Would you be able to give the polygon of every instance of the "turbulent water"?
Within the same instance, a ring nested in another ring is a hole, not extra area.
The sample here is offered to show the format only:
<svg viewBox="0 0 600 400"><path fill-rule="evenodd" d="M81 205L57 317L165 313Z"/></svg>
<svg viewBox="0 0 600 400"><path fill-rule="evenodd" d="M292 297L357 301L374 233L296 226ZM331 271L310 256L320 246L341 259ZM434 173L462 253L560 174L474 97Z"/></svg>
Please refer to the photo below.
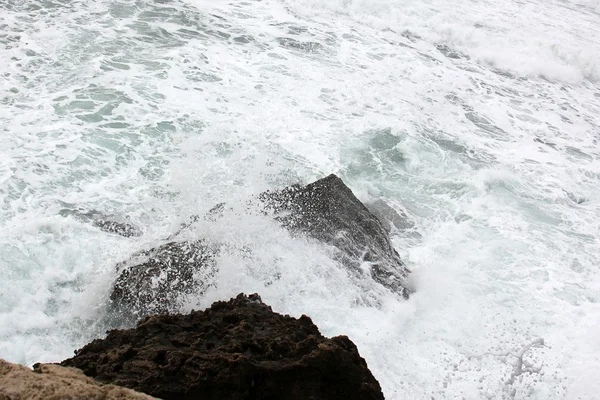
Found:
<svg viewBox="0 0 600 400"><path fill-rule="evenodd" d="M394 233L393 242L411 270L416 293L406 301L365 277L358 280L333 261L327 249L316 243L292 238L266 218L231 212L218 222L202 224L189 234L232 243L218 258L219 271L207 295L189 299L188 310L242 293L258 292L278 312L310 315L325 335L348 334L355 342L389 399L594 399L600 392L600 17L599 0L508 1L374 0L152 1L0 0L0 357L16 362L59 361L109 328L103 318L110 289L116 277L115 264L173 234L181 223L225 200L242 208L246 198L261 191L337 173L364 202L380 197L415 221L415 231ZM143 236L126 238L103 232L80 216L92 210L142 227Z"/></svg>

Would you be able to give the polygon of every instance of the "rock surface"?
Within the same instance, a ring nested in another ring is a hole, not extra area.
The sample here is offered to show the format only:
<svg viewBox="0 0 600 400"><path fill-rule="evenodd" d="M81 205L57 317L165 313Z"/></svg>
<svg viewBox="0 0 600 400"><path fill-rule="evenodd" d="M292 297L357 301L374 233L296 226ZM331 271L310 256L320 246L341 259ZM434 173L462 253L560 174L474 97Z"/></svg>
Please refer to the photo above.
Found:
<svg viewBox="0 0 600 400"><path fill-rule="evenodd" d="M243 400L275 400L384 399L381 389L352 341L345 336L325 338L307 315L298 319L275 313L256 294L248 296L241 294L227 302L216 302L206 311L194 311L187 315L155 315L142 320L135 329L110 331L106 339L95 340L77 352L73 358L63 361L61 365L79 368L87 375L99 381L123 386L164 399Z"/></svg>
<svg viewBox="0 0 600 400"><path fill-rule="evenodd" d="M207 287L205 283L216 270L214 255L217 249L208 245L204 240L196 241L171 242L154 249L137 253L129 260L118 266L123 269L115 284L110 297L112 304L124 319L137 321L141 316L169 312L179 306L183 296L192 293L202 294Z"/></svg>
<svg viewBox="0 0 600 400"><path fill-rule="evenodd" d="M283 225L292 231L308 235L337 249L337 257L345 265L358 274L362 274L365 269L369 271L372 278L381 284L407 297L411 293L407 281L409 271L392 245L385 228L379 219L362 204L340 178L332 174L327 177L305 186L296 185L277 192L267 192L260 195L266 206L274 211Z"/></svg>
<svg viewBox="0 0 600 400"><path fill-rule="evenodd" d="M282 190L262 193L258 197L265 211L274 213L276 219L294 234L308 236L332 247L336 258L354 273L362 277L366 273L377 282L407 298L410 292L407 281L408 271L391 243L386 228L390 229L391 224L402 224L402 218L397 213L386 226L358 200L341 179L334 174L305 186L296 185ZM209 246L205 240L177 242L176 238L181 231L169 238L170 242L154 249L138 253L130 260L119 265L120 275L110 296L111 302L117 311L115 315L127 316L130 321L145 315L177 310L182 295L193 293L202 294L210 283L208 279L216 272L215 256L218 251L217 246ZM218 204L204 217L205 221L218 219L224 209L224 204ZM189 223L182 226L182 231L195 223L201 223L203 219L195 215ZM394 211L388 205L386 210L380 205L377 209L386 215Z"/></svg>
<svg viewBox="0 0 600 400"><path fill-rule="evenodd" d="M64 208L59 211L59 214L64 217L72 217L83 222L90 223L94 226L105 232L117 234L121 236L128 237L141 236L142 232L139 228L128 222L124 221L119 221L94 210L86 210L75 207L74 205L62 202Z"/></svg>
<svg viewBox="0 0 600 400"><path fill-rule="evenodd" d="M114 221L111 220L99 218L93 222L93 225L106 232L113 233L126 237L141 236L142 232L136 227L130 223Z"/></svg>
<svg viewBox="0 0 600 400"><path fill-rule="evenodd" d="M36 364L35 370L16 364L12 364L0 359L0 400L35 400L58 399L85 400L149 400L153 397L122 387L102 384L84 375L80 370L49 364Z"/></svg>

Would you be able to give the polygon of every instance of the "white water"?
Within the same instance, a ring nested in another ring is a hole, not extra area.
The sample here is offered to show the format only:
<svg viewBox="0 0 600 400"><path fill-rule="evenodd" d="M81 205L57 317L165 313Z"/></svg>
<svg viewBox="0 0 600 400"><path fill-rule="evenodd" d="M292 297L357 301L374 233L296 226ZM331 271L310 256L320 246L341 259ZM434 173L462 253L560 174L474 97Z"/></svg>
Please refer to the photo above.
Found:
<svg viewBox="0 0 600 400"><path fill-rule="evenodd" d="M397 233L392 240L411 269L417 293L405 302L367 280L352 280L317 244L293 240L267 220L232 213L219 223L200 226L195 233L232 242L231 251L222 254L216 286L205 298L191 299L187 308L199 308L243 292L257 292L278 312L310 315L325 335L347 334L356 343L389 399L502 399L594 399L600 391L600 68L600 3L596 0L534 2L290 0L240 1L5 1L0 9L0 357L25 364L61 360L108 328L100 323L117 262L175 232L179 223L225 199L234 205L262 190L315 179L337 172L363 201L379 197L408 212L421 236ZM129 219L145 230L144 237L128 239L109 234L59 212L77 207Z"/></svg>

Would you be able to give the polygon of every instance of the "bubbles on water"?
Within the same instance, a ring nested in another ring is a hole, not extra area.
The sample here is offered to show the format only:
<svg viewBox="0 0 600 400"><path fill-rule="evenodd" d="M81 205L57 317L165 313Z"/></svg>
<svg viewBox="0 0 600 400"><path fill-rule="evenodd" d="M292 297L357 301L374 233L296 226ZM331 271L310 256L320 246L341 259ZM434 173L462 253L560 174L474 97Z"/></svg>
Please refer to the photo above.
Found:
<svg viewBox="0 0 600 400"><path fill-rule="evenodd" d="M396 5L384 2L213 2L196 0L187 2L7 2L0 13L0 113L0 230L10 233L0 239L0 269L6 279L0 283L0 355L17 362L57 361L104 330L99 321L115 275L114 264L172 234L183 220L224 200L242 204L248 195L337 172L364 201L381 198L415 222L411 232L397 230L392 240L412 269L416 293L407 303L344 273L318 244L294 240L262 218L232 212L224 222L201 225L194 234L226 239L233 245L221 255L218 283L204 298L189 298L188 306L199 308L242 291L257 291L276 311L310 315L326 335L349 334L390 398L561 398L592 393L600 348L594 336L599 300L597 234L599 92L593 42L599 31L592 26L589 3L581 20L576 3L540 4L531 23L531 3L508 20L512 7L505 2L480 4L424 2ZM61 212L67 202L71 211L80 207L123 217L145 230L142 237L120 238ZM553 21L547 29L567 32L561 39L543 33L536 21Z"/></svg>

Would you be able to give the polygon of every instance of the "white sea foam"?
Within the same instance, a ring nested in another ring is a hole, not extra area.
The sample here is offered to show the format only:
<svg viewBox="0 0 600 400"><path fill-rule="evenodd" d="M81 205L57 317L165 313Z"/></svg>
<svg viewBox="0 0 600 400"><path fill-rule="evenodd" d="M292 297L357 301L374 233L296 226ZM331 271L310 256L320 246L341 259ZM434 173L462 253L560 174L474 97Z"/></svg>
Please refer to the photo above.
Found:
<svg viewBox="0 0 600 400"><path fill-rule="evenodd" d="M294 12L320 20L327 20L328 15L346 17L378 29L387 29L424 38L431 43L449 46L453 49L487 65L521 76L538 77L570 83L578 83L585 79L597 82L600 78L600 31L598 23L599 13L597 1L563 2L556 1L546 2L534 1L520 2L496 1L488 2L456 1L451 3L437 0L399 2L387 0L372 1L358 0L325 1L319 0L284 0Z"/></svg>
<svg viewBox="0 0 600 400"><path fill-rule="evenodd" d="M241 217L243 211L228 213L221 222L199 225L192 233L231 243L228 251L221 253L215 285L204 298L189 298L188 310L244 292L258 292L276 311L311 316L326 335L347 334L354 340L389 398L485 398L592 399L598 391L600 345L594 333L600 328L599 180L600 170L598 144L600 116L598 2L594 1L550 2L388 2L297 0L225 3L207 0L163 3L103 1L89 2L7 2L0 7L0 195L0 356L15 362L59 361L108 328L101 321L117 264L133 252L151 246L173 233L181 222L223 200L240 207L251 194L301 181L307 182L337 172L363 201L380 197L407 212L418 232L395 232L393 242L412 270L416 294L405 302L367 279L353 278L331 260L325 247L293 238L263 217ZM128 220L145 230L141 238L122 238L107 234L76 217L78 210L94 210Z"/></svg>

